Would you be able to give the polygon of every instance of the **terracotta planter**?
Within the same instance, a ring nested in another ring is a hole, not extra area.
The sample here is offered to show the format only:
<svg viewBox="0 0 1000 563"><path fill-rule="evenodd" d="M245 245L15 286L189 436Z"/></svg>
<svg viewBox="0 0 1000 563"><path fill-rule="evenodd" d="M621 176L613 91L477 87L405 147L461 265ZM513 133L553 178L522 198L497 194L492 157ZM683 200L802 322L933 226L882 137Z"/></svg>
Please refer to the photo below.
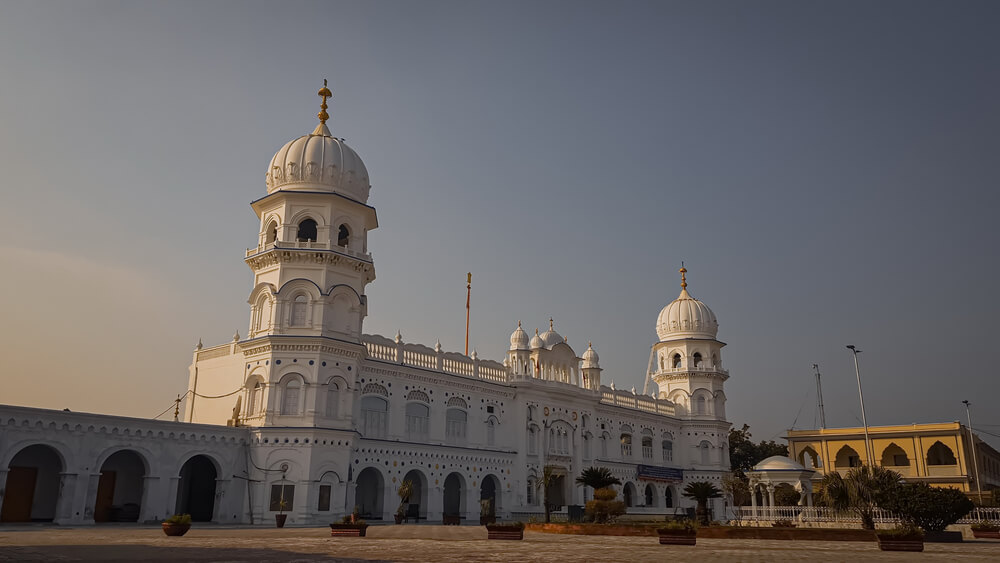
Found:
<svg viewBox="0 0 1000 563"><path fill-rule="evenodd" d="M696 545L696 534L692 533L677 533L675 534L671 533L667 534L659 533L659 543L662 545Z"/></svg>
<svg viewBox="0 0 1000 563"><path fill-rule="evenodd" d="M331 532L331 536L336 537L365 537L366 535L367 524L339 524L330 524Z"/></svg>
<svg viewBox="0 0 1000 563"><path fill-rule="evenodd" d="M460 525L460 516L454 516L444 515L442 519L444 525Z"/></svg>
<svg viewBox="0 0 1000 563"><path fill-rule="evenodd" d="M283 528L285 524L287 518L287 514L275 514L276 527Z"/></svg>
<svg viewBox="0 0 1000 563"><path fill-rule="evenodd" d="M187 533L191 526L191 524L184 524L162 523L162 528L164 532L167 536L182 536Z"/></svg>
<svg viewBox="0 0 1000 563"><path fill-rule="evenodd" d="M927 543L959 543L963 541L963 534L959 531L925 531L924 542Z"/></svg>
<svg viewBox="0 0 1000 563"><path fill-rule="evenodd" d="M402 524L404 517L404 516L399 514L395 514L394 516L394 520L395 524Z"/></svg>
<svg viewBox="0 0 1000 563"><path fill-rule="evenodd" d="M888 538L878 537L878 542L880 550L885 551L895 551L922 552L924 549L924 543L923 539L903 538Z"/></svg>
<svg viewBox="0 0 1000 563"><path fill-rule="evenodd" d="M984 539L1000 539L1000 531L982 531L972 530L973 534L975 538Z"/></svg>
<svg viewBox="0 0 1000 563"><path fill-rule="evenodd" d="M515 526L506 526L486 525L488 533L488 539L493 540L523 540L523 529Z"/></svg>

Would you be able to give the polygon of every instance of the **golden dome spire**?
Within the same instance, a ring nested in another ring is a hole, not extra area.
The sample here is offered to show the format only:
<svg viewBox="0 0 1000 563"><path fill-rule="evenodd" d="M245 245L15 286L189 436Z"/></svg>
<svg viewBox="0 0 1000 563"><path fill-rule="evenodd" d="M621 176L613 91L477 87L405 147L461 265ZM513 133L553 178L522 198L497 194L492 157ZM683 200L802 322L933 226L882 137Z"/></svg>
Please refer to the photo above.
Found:
<svg viewBox="0 0 1000 563"><path fill-rule="evenodd" d="M324 87L317 94L322 97L321 110L317 115L322 126L330 117L326 110L328 110L327 99L333 96L327 85L327 79L324 79Z"/></svg>
<svg viewBox="0 0 1000 563"><path fill-rule="evenodd" d="M681 287L686 290L687 285L686 280L686 273L687 271L682 262L682 266L679 270L682 276L682 280Z"/></svg>

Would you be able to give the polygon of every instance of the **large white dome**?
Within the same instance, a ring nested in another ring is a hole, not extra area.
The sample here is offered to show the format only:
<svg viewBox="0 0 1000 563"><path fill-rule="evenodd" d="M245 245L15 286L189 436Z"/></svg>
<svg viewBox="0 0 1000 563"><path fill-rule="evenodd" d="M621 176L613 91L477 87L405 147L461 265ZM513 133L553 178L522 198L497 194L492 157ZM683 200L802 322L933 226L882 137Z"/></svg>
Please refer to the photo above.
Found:
<svg viewBox="0 0 1000 563"><path fill-rule="evenodd" d="M656 325L657 333L661 341L683 338L702 338L715 339L718 331L718 323L715 315L709 307L702 302L692 297L686 290L686 279L682 277L682 290L678 298L662 309L658 317ZM685 274L686 270L682 268L680 273Z"/></svg>
<svg viewBox="0 0 1000 563"><path fill-rule="evenodd" d="M268 194L280 189L288 190L335 192L362 203L367 202L370 189L368 173L363 162L356 152L340 139L333 137L326 125L322 122L311 134L302 136L287 143L277 151L271 161L266 174L266 183Z"/></svg>

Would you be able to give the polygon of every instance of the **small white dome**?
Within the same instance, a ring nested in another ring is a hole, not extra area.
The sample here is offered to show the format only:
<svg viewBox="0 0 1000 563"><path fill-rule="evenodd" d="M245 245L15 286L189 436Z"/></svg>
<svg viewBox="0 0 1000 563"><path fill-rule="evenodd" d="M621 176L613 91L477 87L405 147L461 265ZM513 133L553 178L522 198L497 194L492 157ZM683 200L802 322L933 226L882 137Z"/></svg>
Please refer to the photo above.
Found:
<svg viewBox="0 0 1000 563"><path fill-rule="evenodd" d="M535 334L530 341L530 347L532 350L536 349L540 349L545 347L545 343L539 335L536 328Z"/></svg>
<svg viewBox="0 0 1000 563"><path fill-rule="evenodd" d="M270 162L265 177L267 192L271 193L280 189L306 191L335 192L362 203L368 202L370 183L367 170L359 155L342 140L333 136L325 123L320 123L312 133L290 141L278 150Z"/></svg>
<svg viewBox="0 0 1000 563"><path fill-rule="evenodd" d="M686 290L686 269L681 267L682 279L682 290L678 298L662 309L657 319L656 330L661 341L679 338L704 338L715 339L718 331L718 325L716 317L710 308L702 302L692 297Z"/></svg>
<svg viewBox="0 0 1000 563"><path fill-rule="evenodd" d="M761 461L753 467L753 471L777 470L784 471L806 471L805 467L791 459L784 456L772 456Z"/></svg>
<svg viewBox="0 0 1000 563"><path fill-rule="evenodd" d="M529 350L529 338L526 332L522 328L519 320L516 330L511 334L510 341L510 350L514 351L517 350Z"/></svg>
<svg viewBox="0 0 1000 563"><path fill-rule="evenodd" d="M546 348L550 349L554 346L559 343L565 342L565 339L554 330L554 321L550 317L550 329L541 334L541 338Z"/></svg>
<svg viewBox="0 0 1000 563"><path fill-rule="evenodd" d="M583 353L582 358L583 361L581 367L586 369L587 368L599 368L599 356L593 348L591 343L588 343L588 349Z"/></svg>

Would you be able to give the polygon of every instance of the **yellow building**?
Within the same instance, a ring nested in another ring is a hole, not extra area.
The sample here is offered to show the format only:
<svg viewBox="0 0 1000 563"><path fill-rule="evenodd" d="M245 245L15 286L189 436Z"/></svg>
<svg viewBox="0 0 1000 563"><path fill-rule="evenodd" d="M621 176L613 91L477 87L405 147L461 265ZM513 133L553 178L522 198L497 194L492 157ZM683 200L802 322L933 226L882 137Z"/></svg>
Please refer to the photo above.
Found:
<svg viewBox="0 0 1000 563"><path fill-rule="evenodd" d="M894 470L910 481L923 481L933 486L957 488L967 492L976 493L975 468L969 452L969 432L965 426L957 422L869 427L868 431L874 463ZM834 470L843 474L851 468L867 463L864 428L859 427L807 430L789 430L787 437L790 456L806 467L817 470L814 484ZM984 493L1000 485L1000 454L976 436L979 473Z"/></svg>

